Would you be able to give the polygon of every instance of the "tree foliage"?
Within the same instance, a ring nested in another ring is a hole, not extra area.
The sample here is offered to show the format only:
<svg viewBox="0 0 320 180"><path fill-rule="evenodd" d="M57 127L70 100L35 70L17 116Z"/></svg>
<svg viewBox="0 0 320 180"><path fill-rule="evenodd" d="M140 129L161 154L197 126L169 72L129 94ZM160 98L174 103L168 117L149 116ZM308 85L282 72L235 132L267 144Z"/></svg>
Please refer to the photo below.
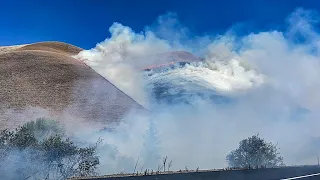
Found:
<svg viewBox="0 0 320 180"><path fill-rule="evenodd" d="M0 174L6 174L5 178L16 179L65 179L72 176L83 176L96 175L97 167L99 164L99 159L96 150L97 146L87 147L78 147L69 139L64 136L63 130L59 127L57 123L51 120L42 119L38 119L34 122L30 122L17 129L14 131L4 130L0 132ZM19 174L19 177L18 177L14 174Z"/></svg>
<svg viewBox="0 0 320 180"><path fill-rule="evenodd" d="M268 168L283 165L283 157L281 157L279 152L277 146L271 143L266 142L265 140L259 137L259 135L254 135L251 137L247 138L243 140L239 143L239 147L235 150L231 151L227 156L226 159L230 167L235 168L259 168L264 167Z"/></svg>
<svg viewBox="0 0 320 180"><path fill-rule="evenodd" d="M27 129L34 134L34 136L40 140L42 140L47 138L50 136L55 135L64 136L64 130L60 124L56 121L49 119L41 118L39 118L35 121L31 121L24 124L23 127Z"/></svg>

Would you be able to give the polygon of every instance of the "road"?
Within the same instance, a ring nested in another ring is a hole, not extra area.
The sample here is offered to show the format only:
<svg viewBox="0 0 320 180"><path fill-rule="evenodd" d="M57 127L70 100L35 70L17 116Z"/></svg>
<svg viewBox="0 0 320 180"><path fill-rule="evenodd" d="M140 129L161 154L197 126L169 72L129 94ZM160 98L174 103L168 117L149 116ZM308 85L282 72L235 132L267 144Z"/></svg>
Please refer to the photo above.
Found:
<svg viewBox="0 0 320 180"><path fill-rule="evenodd" d="M299 167L292 167L272 168L258 169L236 170L213 171L201 172L175 173L161 174L157 175L135 176L104 176L88 178L73 178L73 180L297 180L320 180L320 166L303 166Z"/></svg>
<svg viewBox="0 0 320 180"><path fill-rule="evenodd" d="M311 180L312 179L317 180L315 179L320 179L320 173L314 173L316 174L312 174L300 176L288 178L282 179L280 180L294 180L298 179L307 180L305 179Z"/></svg>

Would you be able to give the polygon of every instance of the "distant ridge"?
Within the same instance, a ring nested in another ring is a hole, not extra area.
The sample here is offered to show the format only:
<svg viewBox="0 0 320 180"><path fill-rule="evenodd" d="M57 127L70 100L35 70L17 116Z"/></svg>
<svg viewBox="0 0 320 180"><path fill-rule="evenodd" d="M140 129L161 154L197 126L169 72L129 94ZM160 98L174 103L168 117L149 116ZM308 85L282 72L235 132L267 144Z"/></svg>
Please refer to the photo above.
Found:
<svg viewBox="0 0 320 180"><path fill-rule="evenodd" d="M171 65L171 64L183 62L188 63L201 61L200 58L199 58L191 53L184 51L173 51L169 52L161 53L146 57L140 57L148 60L145 61L141 61L144 63L140 64L138 63L136 64L137 68L138 68L142 70L148 70L165 66Z"/></svg>

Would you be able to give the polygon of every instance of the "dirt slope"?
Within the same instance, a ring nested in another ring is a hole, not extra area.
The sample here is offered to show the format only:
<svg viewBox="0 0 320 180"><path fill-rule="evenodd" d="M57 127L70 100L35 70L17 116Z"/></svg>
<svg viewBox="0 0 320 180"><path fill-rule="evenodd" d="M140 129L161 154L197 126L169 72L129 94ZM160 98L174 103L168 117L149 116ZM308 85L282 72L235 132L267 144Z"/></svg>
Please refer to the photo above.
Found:
<svg viewBox="0 0 320 180"><path fill-rule="evenodd" d="M91 121L107 123L120 120L131 108L143 109L142 107L82 62L70 56L78 53L81 49L71 45L57 42L45 42L32 44L13 49L13 50L0 54L0 124L1 128L13 128L29 120L23 115L16 115L25 113L24 110L32 107L36 109L45 109L56 115L59 114L67 114L72 116L72 119L84 119L87 121ZM43 115L33 111L34 117Z"/></svg>

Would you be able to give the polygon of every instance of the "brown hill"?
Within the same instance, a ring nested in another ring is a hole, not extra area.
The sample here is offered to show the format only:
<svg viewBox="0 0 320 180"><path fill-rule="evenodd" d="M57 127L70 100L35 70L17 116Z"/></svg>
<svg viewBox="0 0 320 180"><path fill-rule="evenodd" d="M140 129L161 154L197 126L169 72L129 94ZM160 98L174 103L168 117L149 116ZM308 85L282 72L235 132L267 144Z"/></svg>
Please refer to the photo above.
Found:
<svg viewBox="0 0 320 180"><path fill-rule="evenodd" d="M40 43L29 44L17 49L16 50L16 51L29 50L45 51L54 52L62 54L70 55L77 55L80 51L84 50L80 48L72 45L60 42L38 42Z"/></svg>
<svg viewBox="0 0 320 180"><path fill-rule="evenodd" d="M86 121L107 123L120 120L126 113L132 109L144 109L129 97L82 62L70 56L76 54L82 50L74 46L58 42L45 42L43 43L37 43L28 45L0 54L0 118L1 128L13 128L29 120L25 118L17 118L17 114L22 113L23 115L25 109L32 107L36 109L45 109L54 114L67 114L76 119L85 119ZM38 114L34 112L36 117L44 114Z"/></svg>
<svg viewBox="0 0 320 180"><path fill-rule="evenodd" d="M26 45L14 45L12 46L0 46L0 54L5 53L12 51L13 51L22 47Z"/></svg>

